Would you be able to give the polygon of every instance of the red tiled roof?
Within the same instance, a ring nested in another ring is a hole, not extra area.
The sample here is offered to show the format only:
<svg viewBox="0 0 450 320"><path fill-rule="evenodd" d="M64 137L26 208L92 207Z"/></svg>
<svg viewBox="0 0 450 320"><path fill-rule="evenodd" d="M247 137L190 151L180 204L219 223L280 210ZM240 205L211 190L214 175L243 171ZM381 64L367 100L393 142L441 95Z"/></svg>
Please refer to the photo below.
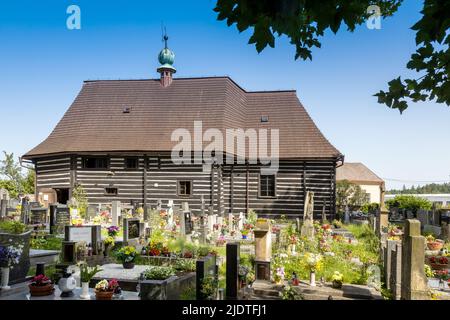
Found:
<svg viewBox="0 0 450 320"><path fill-rule="evenodd" d="M347 180L351 182L357 183L382 184L384 181L362 163L351 163L347 162L342 166L338 167L336 171L336 180L338 181Z"/></svg>

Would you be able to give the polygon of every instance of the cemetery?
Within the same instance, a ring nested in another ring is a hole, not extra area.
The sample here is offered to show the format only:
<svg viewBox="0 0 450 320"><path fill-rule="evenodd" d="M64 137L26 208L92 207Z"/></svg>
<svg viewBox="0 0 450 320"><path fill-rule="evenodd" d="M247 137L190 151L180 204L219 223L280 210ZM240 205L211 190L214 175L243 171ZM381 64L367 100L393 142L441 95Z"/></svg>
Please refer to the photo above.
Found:
<svg viewBox="0 0 450 320"><path fill-rule="evenodd" d="M247 213L231 214L220 216L209 209L194 215L185 201L179 208L170 201L158 201L158 207L149 207L147 219L142 215L143 209L139 204L129 205L116 201L110 206L98 207L83 219L76 206L52 204L47 208L25 201L13 208L8 203L0 224L0 256L2 269L0 299L35 300L224 300L282 299L289 300L355 300L403 299L450 300L449 261L450 257L449 228L446 210L419 210L413 212L383 207L376 212L347 221L327 221L325 214L319 219L314 214L314 193L307 191L307 204L301 218L289 219L281 214L279 219L260 218L252 209Z"/></svg>

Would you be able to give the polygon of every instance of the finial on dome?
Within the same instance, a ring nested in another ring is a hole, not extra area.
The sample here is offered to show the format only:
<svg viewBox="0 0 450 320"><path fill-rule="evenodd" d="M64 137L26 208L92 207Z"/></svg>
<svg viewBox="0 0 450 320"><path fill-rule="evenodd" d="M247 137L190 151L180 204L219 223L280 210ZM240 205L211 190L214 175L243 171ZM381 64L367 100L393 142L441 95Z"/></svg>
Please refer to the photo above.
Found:
<svg viewBox="0 0 450 320"><path fill-rule="evenodd" d="M163 37L163 41L165 42L165 46L160 52L158 56L158 60L161 65L159 66L157 70L161 75L161 86L165 87L169 86L172 82L172 74L176 72L176 70L173 66L175 55L168 47L167 43L169 38L166 32Z"/></svg>

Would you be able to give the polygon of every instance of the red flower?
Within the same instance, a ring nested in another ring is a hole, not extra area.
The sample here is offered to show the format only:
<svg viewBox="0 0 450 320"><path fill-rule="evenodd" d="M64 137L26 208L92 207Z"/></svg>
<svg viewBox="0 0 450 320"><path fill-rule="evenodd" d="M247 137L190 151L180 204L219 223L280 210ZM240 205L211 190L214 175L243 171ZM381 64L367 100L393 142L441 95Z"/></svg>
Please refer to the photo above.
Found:
<svg viewBox="0 0 450 320"><path fill-rule="evenodd" d="M440 257L439 262L441 264L448 264L448 259L445 257Z"/></svg>
<svg viewBox="0 0 450 320"><path fill-rule="evenodd" d="M433 256L429 258L430 262L432 263L436 263L436 257Z"/></svg>

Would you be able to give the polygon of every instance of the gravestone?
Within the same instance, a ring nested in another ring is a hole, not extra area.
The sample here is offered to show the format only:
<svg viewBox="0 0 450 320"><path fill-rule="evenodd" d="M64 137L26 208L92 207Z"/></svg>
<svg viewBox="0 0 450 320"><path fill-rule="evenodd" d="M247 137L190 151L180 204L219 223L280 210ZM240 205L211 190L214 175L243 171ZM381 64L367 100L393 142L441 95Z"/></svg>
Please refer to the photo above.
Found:
<svg viewBox="0 0 450 320"><path fill-rule="evenodd" d="M234 219L234 215L231 213L229 213L228 216L228 224L229 230L230 232L235 231Z"/></svg>
<svg viewBox="0 0 450 320"><path fill-rule="evenodd" d="M0 188L0 200L9 200L10 198L8 190L4 189L5 188Z"/></svg>
<svg viewBox="0 0 450 320"><path fill-rule="evenodd" d="M423 226L423 232L426 234L430 233L434 235L435 237L439 237L441 235L442 229L440 226L434 225L427 225Z"/></svg>
<svg viewBox="0 0 450 320"><path fill-rule="evenodd" d="M377 224L377 234L380 238L382 234L385 233L388 226L389 220L389 212L384 205L383 203L379 211L379 214L376 220Z"/></svg>
<svg viewBox="0 0 450 320"><path fill-rule="evenodd" d="M240 212L239 215L238 226L238 230L241 230L242 229L245 222L245 216L243 212Z"/></svg>
<svg viewBox="0 0 450 320"><path fill-rule="evenodd" d="M20 221L21 222L25 224L28 224L29 218L29 212L30 208L29 203L27 197L23 197L25 198L22 198L21 208L21 212Z"/></svg>
<svg viewBox="0 0 450 320"><path fill-rule="evenodd" d="M300 219L298 218L295 219L296 223L296 231L299 232L301 231L301 226Z"/></svg>
<svg viewBox="0 0 450 320"><path fill-rule="evenodd" d="M432 224L438 226L442 225L441 224L441 212L438 210L434 209L432 212Z"/></svg>
<svg viewBox="0 0 450 320"><path fill-rule="evenodd" d="M270 263L272 255L272 251L271 226L269 220L263 219L258 219L256 223L254 231L255 241L255 274L256 280L263 280L270 281Z"/></svg>
<svg viewBox="0 0 450 320"><path fill-rule="evenodd" d="M101 245L101 225L87 225L83 226L64 226L65 234L64 240L67 242L76 242L74 243L84 242L92 247L92 254L95 255L100 254L101 250L102 250Z"/></svg>
<svg viewBox="0 0 450 320"><path fill-rule="evenodd" d="M45 224L47 219L47 209L45 208L33 208L31 209L30 210L30 224Z"/></svg>
<svg viewBox="0 0 450 320"><path fill-rule="evenodd" d="M402 245L400 241L396 243L395 248L392 248L391 257L391 267L390 278L388 279L390 284L389 287L392 293L395 300L400 300L401 296L401 288L402 266Z"/></svg>
<svg viewBox="0 0 450 320"><path fill-rule="evenodd" d="M344 222L345 224L349 224L350 222L350 214L348 205L346 205L345 208L344 218Z"/></svg>
<svg viewBox="0 0 450 320"><path fill-rule="evenodd" d="M446 242L450 242L450 225L445 222L442 223L441 232L441 239L445 241Z"/></svg>
<svg viewBox="0 0 450 320"><path fill-rule="evenodd" d="M140 238L142 234L140 220L136 218L124 218L123 221L123 239L124 243L128 243L131 240L135 241L139 239Z"/></svg>
<svg viewBox="0 0 450 320"><path fill-rule="evenodd" d="M87 214L86 218L88 221L92 219L99 214L99 206L95 205L88 205L87 212Z"/></svg>
<svg viewBox="0 0 450 320"><path fill-rule="evenodd" d="M56 232L55 227L56 229L56 215L58 204L50 204L49 207L49 228L50 234L52 234Z"/></svg>
<svg viewBox="0 0 450 320"><path fill-rule="evenodd" d="M216 255L209 255L196 261L196 300L203 300L208 297L204 296L202 292L202 283L205 277L212 277L216 279L218 275L216 267Z"/></svg>
<svg viewBox="0 0 450 320"><path fill-rule="evenodd" d="M396 248L398 243L400 243L399 241L393 240L387 240L386 248L384 251L384 277L386 284L387 289L391 289L390 278L391 280L391 273L392 267L391 269L392 259L392 253Z"/></svg>
<svg viewBox="0 0 450 320"><path fill-rule="evenodd" d="M58 205L56 209L55 225L55 229L57 233L61 233L65 231L64 230L65 226L67 226L71 224L70 210L69 207L65 206L60 206Z"/></svg>
<svg viewBox="0 0 450 320"><path fill-rule="evenodd" d="M430 224L430 220L429 218L428 211L424 210L420 209L422 210L417 211L417 218L420 222L420 224L422 227L428 224Z"/></svg>
<svg viewBox="0 0 450 320"><path fill-rule="evenodd" d="M238 298L239 282L239 273L240 251L240 247L239 243L227 243L226 246L226 300L235 300Z"/></svg>
<svg viewBox="0 0 450 320"><path fill-rule="evenodd" d="M305 201L304 212L303 220L303 224L301 228L301 235L302 237L306 237L310 239L314 239L314 227L313 222L314 200L314 193L310 191L308 191L306 195Z"/></svg>
<svg viewBox="0 0 450 320"><path fill-rule="evenodd" d="M327 221L326 214L326 209L325 202L322 207L322 223L325 223Z"/></svg>
<svg viewBox="0 0 450 320"><path fill-rule="evenodd" d="M0 202L0 218L6 217L7 213L8 200L4 199L1 199Z"/></svg>
<svg viewBox="0 0 450 320"><path fill-rule="evenodd" d="M119 217L121 214L121 205L120 201L112 201L112 207L111 211L112 223L111 221L112 226L119 226Z"/></svg>
<svg viewBox="0 0 450 320"><path fill-rule="evenodd" d="M402 242L402 277L401 300L421 300L429 298L428 291L428 281L424 271L425 249L425 238L421 234L419 221L414 219L407 219L405 222L403 239Z"/></svg>

